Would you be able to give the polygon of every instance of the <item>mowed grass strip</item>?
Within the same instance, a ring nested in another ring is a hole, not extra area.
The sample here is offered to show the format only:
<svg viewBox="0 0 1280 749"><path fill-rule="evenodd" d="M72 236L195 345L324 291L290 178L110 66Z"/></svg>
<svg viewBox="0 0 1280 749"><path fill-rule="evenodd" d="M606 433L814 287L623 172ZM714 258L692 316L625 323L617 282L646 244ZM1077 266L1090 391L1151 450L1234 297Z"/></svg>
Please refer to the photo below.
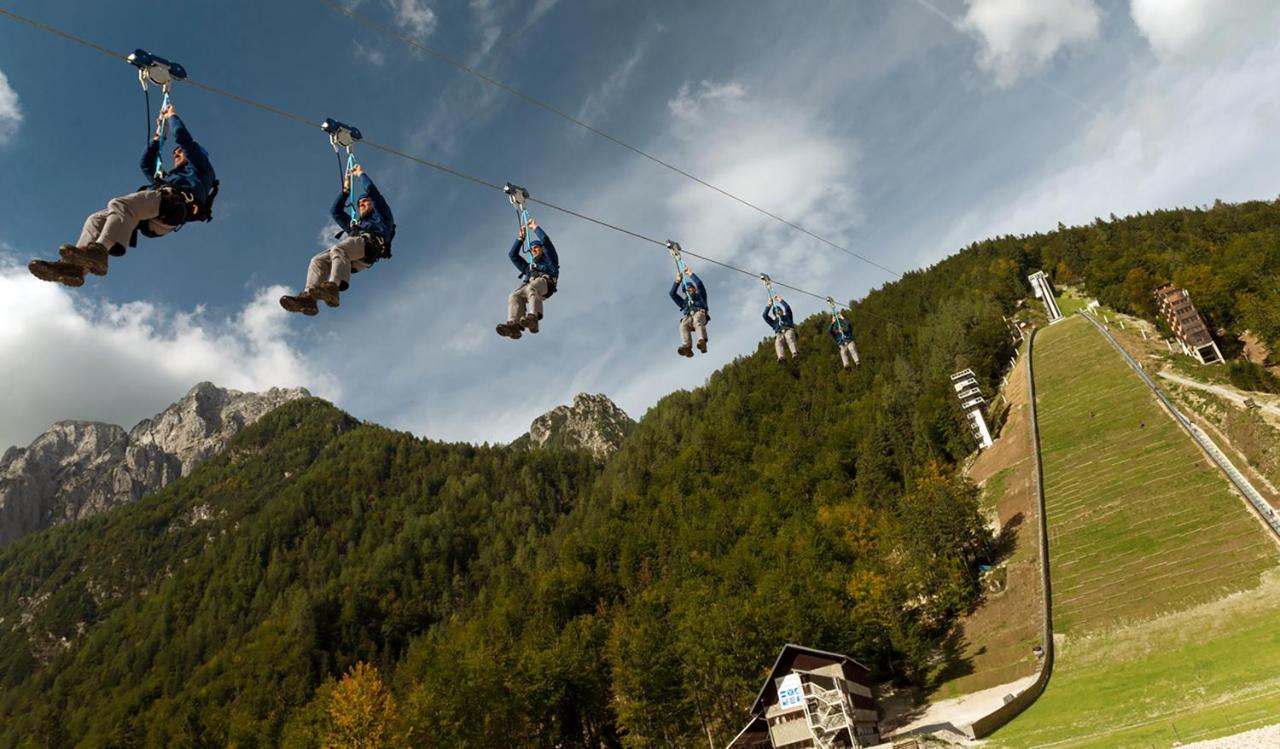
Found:
<svg viewBox="0 0 1280 749"><path fill-rule="evenodd" d="M1261 573L1277 563L1277 550L1216 469L1212 467L1108 342L1084 320L1076 316L1042 332L1037 340L1036 375L1053 586L1055 631L1070 634L1103 629L1128 621L1140 621L1219 598L1231 592L1256 587Z"/></svg>
<svg viewBox="0 0 1280 749"><path fill-rule="evenodd" d="M1076 318L1052 327L1036 338L1036 370L1057 648L1055 666L1045 694L989 740L997 747L1147 747L1218 737L1276 722L1280 709L1280 573L1277 546L1114 349L1087 321Z"/></svg>
<svg viewBox="0 0 1280 749"><path fill-rule="evenodd" d="M1045 694L1025 712L990 738L997 747L1167 747L1177 740L1185 742L1222 736L1277 722L1280 711L1280 629L1274 625L1280 615L1280 588L1273 579L1269 585L1176 614L1170 620L1150 622L1081 641L1071 641L1062 649Z"/></svg>

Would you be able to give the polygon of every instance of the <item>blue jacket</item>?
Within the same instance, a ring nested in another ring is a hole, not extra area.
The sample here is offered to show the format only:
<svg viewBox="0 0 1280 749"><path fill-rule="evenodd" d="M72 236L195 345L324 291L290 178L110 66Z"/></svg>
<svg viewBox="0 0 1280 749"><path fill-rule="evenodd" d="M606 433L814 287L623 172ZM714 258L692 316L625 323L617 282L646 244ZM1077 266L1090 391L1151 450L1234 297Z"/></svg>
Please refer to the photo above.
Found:
<svg viewBox="0 0 1280 749"><path fill-rule="evenodd" d="M394 237L395 227L393 216L387 203L367 174L361 174L354 178L353 186L356 190L355 194L357 202L360 197L368 196L371 200L374 206L367 216L358 216L356 224L352 226L350 214L347 209L348 193L344 192L338 195L331 210L334 221L350 236L356 236L367 233L380 237L389 245Z"/></svg>
<svg viewBox="0 0 1280 749"><path fill-rule="evenodd" d="M767 306L763 315L763 319L767 322L776 333L781 332L785 330L794 328L792 311L788 304L783 300L778 303L782 310L780 315L775 316L773 303Z"/></svg>
<svg viewBox="0 0 1280 749"><path fill-rule="evenodd" d="M681 310L686 315L691 314L697 310L709 312L706 290L704 284L695 274L691 274L686 280L674 282L669 293L672 300ZM689 299L686 287L690 281L695 285L695 293Z"/></svg>
<svg viewBox="0 0 1280 749"><path fill-rule="evenodd" d="M557 252L551 241L540 227L535 230L535 243L541 244L544 250L541 258L532 265L522 256L523 241L517 238L507 255L519 272L519 277L525 281L530 280L534 273L557 279L559 270Z"/></svg>
<svg viewBox="0 0 1280 749"><path fill-rule="evenodd" d="M835 342L840 345L847 341L851 341L853 337L850 324L841 316L837 316L837 319L830 324L829 328L829 332Z"/></svg>
<svg viewBox="0 0 1280 749"><path fill-rule="evenodd" d="M169 172L159 179L155 178L154 174L160 147L159 141L153 138L141 160L140 166L147 179L153 182L157 187L168 186L184 192L191 193L198 203L205 203L216 178L216 174L209 160L207 151L194 140L179 117L174 114L169 121L176 142L185 152L187 160L184 165Z"/></svg>

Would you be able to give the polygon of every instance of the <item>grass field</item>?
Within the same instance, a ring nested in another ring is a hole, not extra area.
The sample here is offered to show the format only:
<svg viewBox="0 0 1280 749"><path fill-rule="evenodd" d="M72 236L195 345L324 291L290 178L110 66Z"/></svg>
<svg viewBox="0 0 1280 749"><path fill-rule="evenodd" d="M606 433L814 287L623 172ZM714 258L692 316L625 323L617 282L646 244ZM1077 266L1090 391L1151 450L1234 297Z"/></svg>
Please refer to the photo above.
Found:
<svg viewBox="0 0 1280 749"><path fill-rule="evenodd" d="M1277 546L1120 357L1086 321L1075 317L1046 330L1037 338L1036 371L1058 651L1055 670L1045 694L1030 709L992 737L994 744L1006 746L1169 746L1172 741L1224 735L1280 720L1280 585Z"/></svg>
<svg viewBox="0 0 1280 749"><path fill-rule="evenodd" d="M1144 620L1257 585L1260 573L1276 564L1277 549L1226 483L1108 343L1084 320L1076 317L1043 332L1036 370L1051 556L1055 631L1067 634L1101 629L1131 620Z"/></svg>

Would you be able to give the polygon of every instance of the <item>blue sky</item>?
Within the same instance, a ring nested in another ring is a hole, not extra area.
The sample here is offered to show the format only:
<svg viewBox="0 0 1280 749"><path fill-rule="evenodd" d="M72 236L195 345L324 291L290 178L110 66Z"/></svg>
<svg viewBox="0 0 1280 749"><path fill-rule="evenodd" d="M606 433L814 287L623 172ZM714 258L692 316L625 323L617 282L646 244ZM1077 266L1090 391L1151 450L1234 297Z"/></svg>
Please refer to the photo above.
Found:
<svg viewBox="0 0 1280 749"><path fill-rule="evenodd" d="M1277 195L1280 51L1274 2L1191 0L895 0L776 2L587 2L583 0L362 0L355 9L894 269L920 268L992 234L1033 231L1156 208ZM502 196L377 151L357 152L395 210L399 228L394 259L356 277L339 310L308 319L286 316L274 303L283 288L301 285L308 259L333 232L326 215L336 187L336 166L324 134L188 87L175 88L176 108L213 159L223 185L215 220L139 246L105 276L72 291L34 281L22 266L76 236L85 215L141 183L136 164L144 143L142 98L131 67L0 17L0 169L0 197L12 218L0 230L0 445L24 444L58 418L89 418L133 425L204 379L240 389L303 385L365 419L436 438L503 442L523 432L533 417L583 391L605 392L636 417L670 390L699 386L714 369L753 350L768 331L759 318L764 293L749 278L693 263L710 287L712 353L690 361L676 356L678 312L666 297L673 269L662 250L549 210L534 213L559 247L564 273L540 334L513 342L493 334L516 278L505 256L515 223ZM2 6L123 52L142 47L183 62L192 77L318 121L329 116L358 125L368 138L497 182L516 180L539 197L841 299L858 298L891 277L340 15L316 0L199 3L15 1ZM817 312L821 303L791 294L799 315Z"/></svg>

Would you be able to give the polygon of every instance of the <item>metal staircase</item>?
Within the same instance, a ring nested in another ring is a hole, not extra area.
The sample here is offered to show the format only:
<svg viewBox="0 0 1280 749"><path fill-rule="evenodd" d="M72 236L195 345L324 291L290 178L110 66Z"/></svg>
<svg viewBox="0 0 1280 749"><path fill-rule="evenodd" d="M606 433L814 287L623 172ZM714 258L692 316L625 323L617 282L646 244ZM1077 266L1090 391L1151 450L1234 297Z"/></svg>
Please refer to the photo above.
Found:
<svg viewBox="0 0 1280 749"><path fill-rule="evenodd" d="M804 711L806 720L813 738L815 747L822 749L834 749L837 745L837 739L843 735L847 741L853 734L853 720L852 709L843 693L834 682L831 689L825 689L812 681L806 679L803 683Z"/></svg>

